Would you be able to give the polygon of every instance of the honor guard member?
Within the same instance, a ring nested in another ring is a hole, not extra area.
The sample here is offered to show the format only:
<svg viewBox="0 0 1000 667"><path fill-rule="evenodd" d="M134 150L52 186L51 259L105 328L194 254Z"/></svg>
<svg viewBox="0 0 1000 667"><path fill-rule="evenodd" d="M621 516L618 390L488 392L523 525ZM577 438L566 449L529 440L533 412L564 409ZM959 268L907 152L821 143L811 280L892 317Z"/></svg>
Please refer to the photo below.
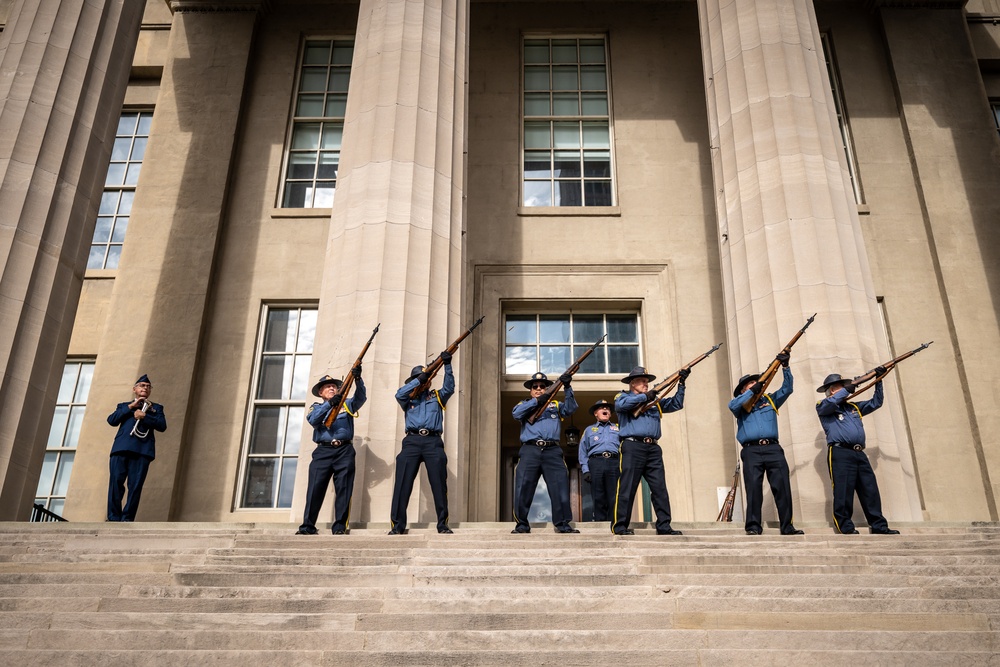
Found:
<svg viewBox="0 0 1000 667"><path fill-rule="evenodd" d="M564 403L552 400L538 419L532 424L527 421L545 400L540 397L552 383L544 373L538 372L523 384L530 392L530 397L517 404L512 413L514 418L521 422L519 461L516 466L514 488L514 517L517 523L512 533L530 533L528 516L539 478L544 477L552 510L552 520L557 533L580 533L577 529L571 527L572 513L570 504L568 472L560 446L561 420L572 415L578 407L570 384L572 379L570 373L560 376L564 391Z"/></svg>
<svg viewBox="0 0 1000 667"><path fill-rule="evenodd" d="M405 414L405 432L400 453L396 456L395 481L390 512L391 529L388 535L401 535L406 533L408 503L421 461L425 465L435 505L438 533L447 534L453 533L448 524L447 475L447 458L442 438L443 422L443 412L448 401L455 392L455 382L451 364L452 355L445 350L440 354L445 372L441 390L426 390L415 398L410 398L410 392L428 381L429 377L422 366L414 366L406 382L396 393L395 397Z"/></svg>
<svg viewBox="0 0 1000 667"><path fill-rule="evenodd" d="M858 534L852 519L855 491L859 498L871 532L875 534L899 534L899 531L890 529L881 509L881 499L873 469L865 452L865 433L861 418L882 406L884 396L882 380L877 381L872 399L855 403L848 402L846 398L856 390L852 383L838 374L830 374L816 392L825 393L826 398L817 403L817 412L825 433L828 446L828 462L833 488L833 513L837 530L844 534ZM881 366L875 369L878 378L886 373L886 369Z"/></svg>
<svg viewBox="0 0 1000 667"><path fill-rule="evenodd" d="M355 477L354 419L366 401L366 389L361 376L361 365L351 368L354 379L355 391L352 397L344 402L343 408L328 428L325 424L333 408L340 402L342 382L328 375L323 376L312 388L312 395L322 398L323 402L313 403L307 414L307 421L313 428L313 442L317 445L313 452L310 464L303 523L297 531L297 535L317 535L316 521L332 477L335 492L334 519L331 529L333 535L347 534L349 527L349 512Z"/></svg>
<svg viewBox="0 0 1000 667"><path fill-rule="evenodd" d="M620 450L620 478L615 503L612 532L619 535L634 535L634 530L629 527L633 502L642 477L648 482L651 502L656 514L656 531L658 535L682 535L681 531L672 529L669 496L666 488L662 450L658 443L661 433L660 421L663 414L681 410L683 406L686 379L690 373L690 369L681 369L679 382L675 395L657 400L655 406L636 417L631 414L634 410L657 398L656 391L649 388L649 384L656 376L648 373L641 365L620 381L630 386L629 390L616 395L615 406L619 424Z"/></svg>
<svg viewBox="0 0 1000 667"><path fill-rule="evenodd" d="M580 443L578 456L582 471L584 481L589 483L593 505L593 521L610 521L610 506L616 495L620 475L619 464L619 428L617 424L610 421L613 405L604 399L600 399L590 409L590 413L596 417L597 422L584 430Z"/></svg>
<svg viewBox="0 0 1000 667"><path fill-rule="evenodd" d="M775 358L782 364L783 382L779 390L770 394L763 394L748 413L743 407L759 389L759 374L746 375L740 378L728 407L737 420L737 439L741 446L741 456L747 502L745 529L748 535L762 535L762 523L763 481L765 472L777 507L781 535L796 535L804 533L792 525L793 514L789 467L778 439L777 412L793 391L793 376L789 366L789 354L780 354Z"/></svg>
<svg viewBox="0 0 1000 667"><path fill-rule="evenodd" d="M110 454L110 476L108 496L107 521L124 522L134 522L140 501L142 488L151 462L155 459L155 431L165 432L167 426L163 406L148 400L151 393L151 382L144 373L133 386L134 401L118 403L114 412L107 417L108 424L118 428ZM127 484L128 490L127 498L123 509L122 504Z"/></svg>

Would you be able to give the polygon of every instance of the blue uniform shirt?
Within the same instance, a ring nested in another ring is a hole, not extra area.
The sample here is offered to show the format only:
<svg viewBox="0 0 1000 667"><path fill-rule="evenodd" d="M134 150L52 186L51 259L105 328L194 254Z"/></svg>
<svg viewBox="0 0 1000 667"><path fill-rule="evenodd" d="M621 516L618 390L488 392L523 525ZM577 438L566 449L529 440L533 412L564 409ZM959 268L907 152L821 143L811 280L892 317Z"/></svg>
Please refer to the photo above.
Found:
<svg viewBox="0 0 1000 667"><path fill-rule="evenodd" d="M564 402L552 401L543 413L532 425L526 421L538 407L541 399L529 398L517 404L512 411L513 417L521 422L521 430L520 439L522 443L532 442L539 439L559 442L561 435L561 418L570 416L578 407L572 388L567 386L564 390Z"/></svg>
<svg viewBox="0 0 1000 667"><path fill-rule="evenodd" d="M843 388L817 403L817 413L826 434L827 443L856 444L865 445L865 433L861 416L869 414L882 406L884 396L883 391L883 382L877 381L872 399L855 403L844 402L849 393Z"/></svg>
<svg viewBox="0 0 1000 667"><path fill-rule="evenodd" d="M751 390L744 392L729 402L729 409L737 419L737 439L740 443L753 442L763 439L778 439L777 411L793 392L793 378L790 368L783 367L783 383L778 391L762 396L750 412L746 412L742 406L749 400L752 394Z"/></svg>
<svg viewBox="0 0 1000 667"><path fill-rule="evenodd" d="M619 437L619 429L616 423L608 422L604 423L598 422L584 430L580 441L578 457L583 474L589 472L589 456L606 452L613 453L618 453L620 444Z"/></svg>
<svg viewBox="0 0 1000 667"><path fill-rule="evenodd" d="M405 429L409 431L423 429L440 432L443 430L443 412L446 404L455 391L455 382L451 364L444 364L445 373L441 390L426 391L414 399L410 399L409 395L420 383L419 378L414 378L402 386L397 392L395 397L405 414Z"/></svg>
<svg viewBox="0 0 1000 667"><path fill-rule="evenodd" d="M155 431L165 432L167 426L162 405L151 402L151 406L147 409L145 418L139 422L138 432L147 433L146 437L140 437L130 434L137 421L133 415L135 409L129 408L130 402L118 404L115 411L109 415L107 420L109 425L119 427L110 453L132 452L143 456L151 460L155 459Z"/></svg>
<svg viewBox="0 0 1000 667"><path fill-rule="evenodd" d="M328 429L324 424L332 409L330 403L326 401L311 404L306 419L313 428L313 434L312 439L314 443L329 443L335 440L344 441L353 440L354 432L354 417L366 401L366 389L363 381L360 377L355 380L355 391L353 396L344 402L344 407Z"/></svg>
<svg viewBox="0 0 1000 667"><path fill-rule="evenodd" d="M646 403L647 399L645 394L636 394L629 391L623 391L616 395L614 405L618 418L620 438L633 437L643 438L648 437L658 440L661 435L661 428L660 419L662 414L677 411L683 408L685 385L680 384L673 396L662 398L657 402L658 410L651 408L638 417L632 417L632 411Z"/></svg>

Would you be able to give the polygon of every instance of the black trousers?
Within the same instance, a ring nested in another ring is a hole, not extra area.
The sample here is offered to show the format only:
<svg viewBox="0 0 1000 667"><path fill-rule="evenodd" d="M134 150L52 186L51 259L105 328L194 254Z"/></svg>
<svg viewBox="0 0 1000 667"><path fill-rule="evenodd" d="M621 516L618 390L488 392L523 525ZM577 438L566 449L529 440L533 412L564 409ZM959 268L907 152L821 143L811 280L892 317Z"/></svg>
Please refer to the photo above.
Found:
<svg viewBox="0 0 1000 667"><path fill-rule="evenodd" d="M425 465L434 501L437 518L437 527L439 531L448 527L447 470L447 458L441 436L406 435L403 439L401 450L396 459L394 491L390 511L390 519L392 528L401 532L407 528L407 505L422 461Z"/></svg>
<svg viewBox="0 0 1000 667"><path fill-rule="evenodd" d="M131 522L135 519L141 496L142 488L152 459L133 452L121 452L110 455L110 475L108 497L107 520L119 522ZM126 482L129 492L123 509L122 502L125 497Z"/></svg>
<svg viewBox="0 0 1000 667"><path fill-rule="evenodd" d="M743 466L744 484L747 501L745 523L745 530L762 530L763 481L765 473L777 508L781 532L786 533L793 530L793 510L789 468L783 450L778 443L764 445L748 445L743 447L740 454Z"/></svg>
<svg viewBox="0 0 1000 667"><path fill-rule="evenodd" d="M347 530L349 526L349 516L356 469L356 452L352 444L346 444L338 447L319 445L314 450L309 468L308 485L303 522L299 529L308 532L315 532L317 518L325 498L332 476L335 494L335 515L331 531Z"/></svg>
<svg viewBox="0 0 1000 667"><path fill-rule="evenodd" d="M572 516L569 494L569 483L568 472L561 449L558 445L539 447L533 444L522 444L519 453L519 460L515 469L514 492L514 517L518 527L530 528L528 516L539 478L545 479L552 509L552 522L558 528L569 527Z"/></svg>
<svg viewBox="0 0 1000 667"><path fill-rule="evenodd" d="M599 456L588 460L588 465L591 475L590 489L593 502L593 521L610 521L614 501L616 496L620 474L618 457L604 458Z"/></svg>
<svg viewBox="0 0 1000 667"><path fill-rule="evenodd" d="M612 532L620 534L629 528L633 503L642 478L645 478L649 487L651 503L656 515L656 530L660 532L671 530L671 515L668 491L666 486L662 450L658 444L646 443L623 439L620 448L620 476L615 504Z"/></svg>
<svg viewBox="0 0 1000 667"><path fill-rule="evenodd" d="M852 519L855 492L858 497L869 526L873 532L882 532L888 529L888 524L882 512L880 495L873 469L865 452L829 445L828 460L833 487L833 512L836 527L840 533L850 533L856 529Z"/></svg>

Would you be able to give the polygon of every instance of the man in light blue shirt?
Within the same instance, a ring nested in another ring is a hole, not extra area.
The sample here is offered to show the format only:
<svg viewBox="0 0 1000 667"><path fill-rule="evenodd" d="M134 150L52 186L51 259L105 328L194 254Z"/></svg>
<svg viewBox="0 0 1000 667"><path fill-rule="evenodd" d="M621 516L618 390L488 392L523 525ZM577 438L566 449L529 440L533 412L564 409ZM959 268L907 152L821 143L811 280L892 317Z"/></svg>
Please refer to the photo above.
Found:
<svg viewBox="0 0 1000 667"><path fill-rule="evenodd" d="M617 424L610 421L613 405L604 399L600 399L589 409L598 421L584 430L580 440L578 457L584 481L589 484L593 505L593 521L610 521L610 506L616 496L619 477L619 428Z"/></svg>

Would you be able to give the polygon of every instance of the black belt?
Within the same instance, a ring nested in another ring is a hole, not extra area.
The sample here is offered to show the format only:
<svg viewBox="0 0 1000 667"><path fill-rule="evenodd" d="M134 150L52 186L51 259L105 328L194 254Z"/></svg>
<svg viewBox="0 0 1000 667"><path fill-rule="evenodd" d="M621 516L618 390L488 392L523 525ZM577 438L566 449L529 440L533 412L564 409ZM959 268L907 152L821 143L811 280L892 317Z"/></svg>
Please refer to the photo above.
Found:
<svg viewBox="0 0 1000 667"><path fill-rule="evenodd" d="M346 445L351 445L353 440L333 440L329 442L324 442L318 443L323 446L340 447Z"/></svg>
<svg viewBox="0 0 1000 667"><path fill-rule="evenodd" d="M616 452L600 452L602 453L593 454L589 456L590 459L599 458L618 458L619 454Z"/></svg>
<svg viewBox="0 0 1000 667"><path fill-rule="evenodd" d="M543 448L550 446L558 446L560 442L556 441L539 439L538 440L528 441L521 444L528 445L534 445Z"/></svg>
<svg viewBox="0 0 1000 667"><path fill-rule="evenodd" d="M765 439L754 440L741 443L741 446L762 446L774 444L775 445L779 444L778 439L763 438Z"/></svg>
<svg viewBox="0 0 1000 667"><path fill-rule="evenodd" d="M639 437L629 436L622 439L631 441L640 442L646 444L657 444L657 440L653 438L649 437Z"/></svg>
<svg viewBox="0 0 1000 667"><path fill-rule="evenodd" d="M406 435L432 436L440 436L442 432L440 431L434 431L424 428L419 429L406 430Z"/></svg>
<svg viewBox="0 0 1000 667"><path fill-rule="evenodd" d="M866 448L863 444L855 443L828 443L829 446L836 446L841 448L850 449L856 451L862 451Z"/></svg>

